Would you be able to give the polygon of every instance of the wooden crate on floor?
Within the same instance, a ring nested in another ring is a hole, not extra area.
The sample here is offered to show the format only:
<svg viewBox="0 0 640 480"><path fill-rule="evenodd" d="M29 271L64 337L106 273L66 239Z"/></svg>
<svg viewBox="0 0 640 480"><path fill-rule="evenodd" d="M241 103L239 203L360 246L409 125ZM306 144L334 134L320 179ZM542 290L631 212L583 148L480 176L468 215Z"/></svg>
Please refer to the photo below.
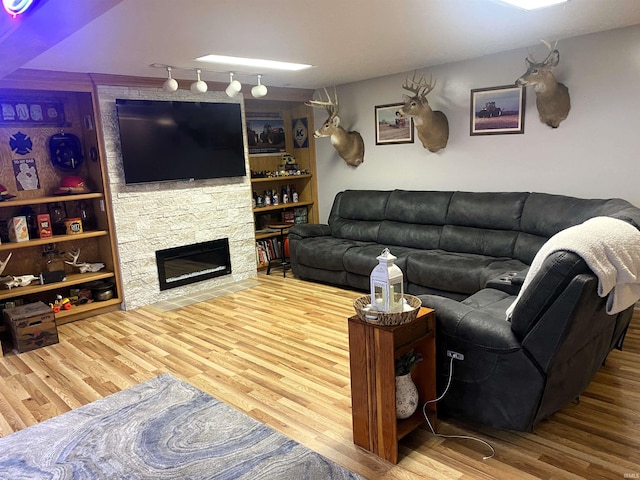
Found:
<svg viewBox="0 0 640 480"><path fill-rule="evenodd" d="M19 353L30 351L41 347L58 343L59 341L55 317L52 309L42 302L36 302L11 308L8 308L3 311L6 324L10 330L15 350Z"/></svg>

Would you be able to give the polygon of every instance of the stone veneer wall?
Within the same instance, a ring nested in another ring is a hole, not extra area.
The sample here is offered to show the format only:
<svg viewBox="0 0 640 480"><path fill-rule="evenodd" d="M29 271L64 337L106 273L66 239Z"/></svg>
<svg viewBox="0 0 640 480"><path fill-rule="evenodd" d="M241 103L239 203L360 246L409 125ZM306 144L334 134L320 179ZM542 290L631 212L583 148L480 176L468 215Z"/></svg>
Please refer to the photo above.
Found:
<svg viewBox="0 0 640 480"><path fill-rule="evenodd" d="M247 176L206 180L170 182L126 186L124 180L115 103L116 98L129 99L195 101L241 103L244 120L244 105L239 98L230 99L224 92L211 92L196 95L183 89L173 93L166 93L160 89L104 86L98 86L99 112L103 129L118 248L124 295L123 308L128 309L174 298L179 295L192 295L204 290L256 276L255 244L247 147L245 142ZM226 237L229 239L232 274L160 292L155 256L157 250L197 243Z"/></svg>

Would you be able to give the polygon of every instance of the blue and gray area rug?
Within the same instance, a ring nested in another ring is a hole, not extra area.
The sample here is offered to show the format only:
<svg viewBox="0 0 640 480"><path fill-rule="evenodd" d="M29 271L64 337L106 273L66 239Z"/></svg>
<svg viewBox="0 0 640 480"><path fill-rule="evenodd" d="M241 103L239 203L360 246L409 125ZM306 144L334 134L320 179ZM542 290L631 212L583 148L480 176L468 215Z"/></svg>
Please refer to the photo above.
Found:
<svg viewBox="0 0 640 480"><path fill-rule="evenodd" d="M67 479L147 479L151 480L172 479L189 480L212 479L296 479L363 479L357 475L169 374L163 375L0 439L0 479L14 480Z"/></svg>

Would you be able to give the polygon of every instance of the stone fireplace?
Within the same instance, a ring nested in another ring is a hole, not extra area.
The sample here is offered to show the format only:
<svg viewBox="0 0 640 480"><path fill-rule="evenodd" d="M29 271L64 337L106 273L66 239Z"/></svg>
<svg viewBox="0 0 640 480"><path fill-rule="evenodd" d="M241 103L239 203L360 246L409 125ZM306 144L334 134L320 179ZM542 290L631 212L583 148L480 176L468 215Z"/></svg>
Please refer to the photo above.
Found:
<svg viewBox="0 0 640 480"><path fill-rule="evenodd" d="M129 309L171 299L180 295L193 295L223 285L256 277L255 244L251 196L250 176L205 180L168 182L136 185L125 185L122 166L115 98L159 100L233 102L242 102L241 98L228 98L224 92L210 92L196 95L187 90L179 90L171 94L152 88L98 86L99 111L103 130L111 197L113 208L124 299L123 307ZM230 262L228 274L202 279L194 283L182 284L169 289L161 289L155 251L167 250L227 238Z"/></svg>

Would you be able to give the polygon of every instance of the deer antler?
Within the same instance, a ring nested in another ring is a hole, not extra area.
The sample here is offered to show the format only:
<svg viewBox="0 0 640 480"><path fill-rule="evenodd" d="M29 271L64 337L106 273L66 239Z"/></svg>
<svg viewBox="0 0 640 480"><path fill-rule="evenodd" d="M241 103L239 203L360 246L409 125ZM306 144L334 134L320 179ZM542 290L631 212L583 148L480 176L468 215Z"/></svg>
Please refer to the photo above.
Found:
<svg viewBox="0 0 640 480"><path fill-rule="evenodd" d="M8 263L8 262L12 256L12 252L10 252L4 262L0 261L0 275L3 273Z"/></svg>
<svg viewBox="0 0 640 480"><path fill-rule="evenodd" d="M414 95L424 97L431 91L435 88L436 83L433 79L432 73L430 75L430 79L427 83L423 74L417 82L416 79L416 72L414 71L411 81L408 77L403 85L403 89L412 92Z"/></svg>
<svg viewBox="0 0 640 480"><path fill-rule="evenodd" d="M69 252L68 251L68 255L72 258L72 262L68 261L65 260L65 263L77 267L81 267L86 266L86 262L81 263L77 263L80 255L80 249L77 249L77 250Z"/></svg>
<svg viewBox="0 0 640 480"><path fill-rule="evenodd" d="M305 105L317 108L321 107L325 109L331 118L336 116L338 112L338 100L337 91L334 85L334 100L332 100L330 95L325 87L323 87L324 92L327 97L327 101L321 100L311 100L305 104Z"/></svg>
<svg viewBox="0 0 640 480"><path fill-rule="evenodd" d="M546 58L542 62L538 62L534 57L532 53L527 48L528 54L527 60L531 63L534 64L539 64L543 65L547 63L553 53L556 49L559 40L556 40L553 46L545 39L541 39L541 42L546 45L549 51Z"/></svg>

